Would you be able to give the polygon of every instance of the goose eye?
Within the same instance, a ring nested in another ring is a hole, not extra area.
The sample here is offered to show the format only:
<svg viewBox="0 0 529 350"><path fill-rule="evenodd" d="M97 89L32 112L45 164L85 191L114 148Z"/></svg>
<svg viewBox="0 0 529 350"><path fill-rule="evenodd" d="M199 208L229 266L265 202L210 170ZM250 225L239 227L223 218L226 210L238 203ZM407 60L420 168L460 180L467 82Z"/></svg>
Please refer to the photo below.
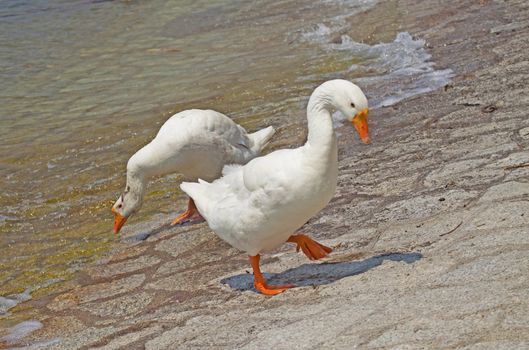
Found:
<svg viewBox="0 0 529 350"><path fill-rule="evenodd" d="M130 191L130 186L127 186L126 188L126 192Z"/></svg>
<svg viewBox="0 0 529 350"><path fill-rule="evenodd" d="M120 209L121 207L122 209L122 206L124 205L120 204L116 207Z"/></svg>
<svg viewBox="0 0 529 350"><path fill-rule="evenodd" d="M355 108L355 104L353 103L350 104L352 108Z"/></svg>

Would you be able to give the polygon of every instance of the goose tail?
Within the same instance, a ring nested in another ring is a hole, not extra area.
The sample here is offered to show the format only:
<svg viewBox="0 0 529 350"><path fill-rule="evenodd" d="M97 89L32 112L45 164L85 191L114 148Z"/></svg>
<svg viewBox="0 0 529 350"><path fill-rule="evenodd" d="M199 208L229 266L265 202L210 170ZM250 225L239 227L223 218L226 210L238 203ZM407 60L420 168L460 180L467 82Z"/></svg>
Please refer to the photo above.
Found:
<svg viewBox="0 0 529 350"><path fill-rule="evenodd" d="M253 133L248 135L251 141L251 150L256 153L260 153L264 147L268 144L270 140L276 132L272 126L268 126L270 127L265 128Z"/></svg>

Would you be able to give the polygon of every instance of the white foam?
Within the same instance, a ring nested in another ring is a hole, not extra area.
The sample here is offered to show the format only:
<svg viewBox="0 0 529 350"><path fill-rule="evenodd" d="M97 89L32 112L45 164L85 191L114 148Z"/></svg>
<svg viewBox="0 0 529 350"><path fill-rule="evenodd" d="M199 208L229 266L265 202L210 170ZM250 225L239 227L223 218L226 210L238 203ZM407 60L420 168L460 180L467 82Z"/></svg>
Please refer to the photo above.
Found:
<svg viewBox="0 0 529 350"><path fill-rule="evenodd" d="M296 40L299 40L303 42L315 42L323 44L328 43L330 37L348 27L348 19L359 13L363 12L373 7L377 4L378 0L320 0L318 6L322 5L327 6L334 7L338 6L340 10L341 14L326 20L326 23L317 23L308 29L302 30L300 36L296 35Z"/></svg>
<svg viewBox="0 0 529 350"><path fill-rule="evenodd" d="M432 56L425 50L425 41L420 39L413 39L409 33L405 32L398 33L393 42L370 45L353 41L348 35L341 35L341 43L331 43L332 30L327 31L319 30L320 35L314 40L321 44L324 49L343 51L356 60L360 59L362 63L351 65L345 74L359 76L354 81L360 85L364 91L374 91L369 98L370 108L374 108L390 106L410 97L435 90L449 83L453 73L451 69L435 70L435 63L430 60Z"/></svg>
<svg viewBox="0 0 529 350"><path fill-rule="evenodd" d="M16 325L9 330L9 334L1 339L10 344L18 343L25 337L34 331L39 329L43 326L41 322L34 320L24 321Z"/></svg>
<svg viewBox="0 0 529 350"><path fill-rule="evenodd" d="M62 280L58 278L54 278L46 281L36 286L28 288L22 293L14 294L6 296L0 296L0 315L7 315L9 310L19 304L19 303L27 301L31 299L31 293L39 289L47 287L55 283L62 281Z"/></svg>
<svg viewBox="0 0 529 350"><path fill-rule="evenodd" d="M329 44L332 48L340 50L347 50L355 56L363 58L366 62L362 66L352 65L348 71L366 76L355 80L365 88L373 87L373 91L379 91L378 96L372 96L370 100L370 108L389 106L413 96L435 90L449 83L453 73L450 69L434 70L435 63L430 61L431 55L425 50L425 41L420 39L414 40L410 34L406 32L397 33L396 39L390 43L381 43L372 46L355 42L348 36L342 36L342 44Z"/></svg>
<svg viewBox="0 0 529 350"><path fill-rule="evenodd" d="M314 41L318 42L325 43L327 37L332 33L333 33L333 30L326 25L322 23L318 23L310 30L306 31L301 34L302 39L305 41Z"/></svg>
<svg viewBox="0 0 529 350"><path fill-rule="evenodd" d="M4 297L0 296L0 315L4 315L7 314L8 310L14 307L18 304L24 301L30 300L31 298L31 288L27 288L23 293L8 295L10 296Z"/></svg>

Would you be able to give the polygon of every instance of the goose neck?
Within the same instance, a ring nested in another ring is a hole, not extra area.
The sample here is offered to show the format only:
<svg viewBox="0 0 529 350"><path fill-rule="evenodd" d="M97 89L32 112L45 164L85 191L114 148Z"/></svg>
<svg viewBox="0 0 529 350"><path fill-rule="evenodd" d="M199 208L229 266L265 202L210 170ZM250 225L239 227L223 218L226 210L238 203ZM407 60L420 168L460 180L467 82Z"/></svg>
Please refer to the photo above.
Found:
<svg viewBox="0 0 529 350"><path fill-rule="evenodd" d="M331 111L333 108L333 103L329 94L323 89L316 89L314 93L312 94L307 107L308 133L307 144L320 147L331 147L334 143L335 135L332 123Z"/></svg>

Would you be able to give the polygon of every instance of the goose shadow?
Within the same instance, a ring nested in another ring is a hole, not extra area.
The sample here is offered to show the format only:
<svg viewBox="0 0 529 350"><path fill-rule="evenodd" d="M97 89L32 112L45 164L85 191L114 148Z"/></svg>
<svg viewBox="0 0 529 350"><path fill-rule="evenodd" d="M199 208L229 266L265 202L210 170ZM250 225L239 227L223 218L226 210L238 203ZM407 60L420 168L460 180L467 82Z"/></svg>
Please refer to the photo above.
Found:
<svg viewBox="0 0 529 350"><path fill-rule="evenodd" d="M205 220L196 219L198 220L189 220L185 222L179 224L173 225L169 222L165 223L160 226L153 228L141 231L129 236L123 237L121 241L128 242L135 242L144 241L152 236L156 236L162 232L172 229L176 227L187 227L202 223Z"/></svg>
<svg viewBox="0 0 529 350"><path fill-rule="evenodd" d="M359 261L353 261L333 263L305 264L276 274L268 273L264 273L265 277L270 284L293 284L297 287L310 286L316 286L330 284L343 278L360 274L365 272L380 265L386 260L398 262L404 262L410 264L422 259L422 254L413 252L411 253L396 253L390 253L382 254ZM220 282L227 285L233 289L241 291L251 290L257 292L253 286L253 274L245 273L223 279Z"/></svg>

